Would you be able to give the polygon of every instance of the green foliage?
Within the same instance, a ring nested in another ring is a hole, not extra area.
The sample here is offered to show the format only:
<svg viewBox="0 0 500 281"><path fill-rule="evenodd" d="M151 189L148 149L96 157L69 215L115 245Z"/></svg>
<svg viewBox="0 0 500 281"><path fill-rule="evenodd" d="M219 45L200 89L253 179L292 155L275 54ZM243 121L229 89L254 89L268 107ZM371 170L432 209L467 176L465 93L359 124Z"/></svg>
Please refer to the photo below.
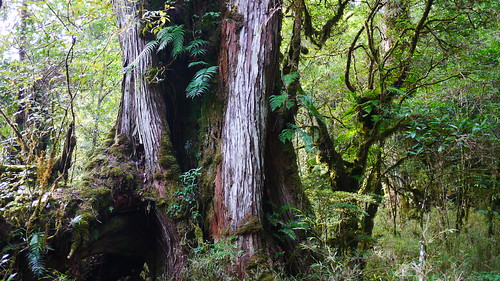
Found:
<svg viewBox="0 0 500 281"><path fill-rule="evenodd" d="M144 22L144 26L142 30L142 34L144 37L148 33L157 34L166 24L170 22L170 18L168 15L168 11L175 8L166 3L163 10L153 11L146 11L142 16L141 21Z"/></svg>
<svg viewBox="0 0 500 281"><path fill-rule="evenodd" d="M151 41L147 43L141 52L125 69L125 71L129 71L136 67L141 60L145 57L150 56L154 51L159 52L165 50L169 47L171 47L170 55L174 60L185 51L184 45L184 41L185 35L184 25L173 25L169 26L166 26L156 33L156 39Z"/></svg>
<svg viewBox="0 0 500 281"><path fill-rule="evenodd" d="M28 242L27 257L29 266L31 270L35 276L40 277L45 274L46 270L45 263L43 257L45 251L44 246L44 232L35 231L28 236Z"/></svg>
<svg viewBox="0 0 500 281"><path fill-rule="evenodd" d="M307 151L312 152L314 151L314 146L312 137L307 133L303 130L295 125L290 123L289 125L288 123L288 128L282 130L282 132L278 135L280 141L284 143L291 141L297 132L299 139L304 145L307 150Z"/></svg>
<svg viewBox="0 0 500 281"><path fill-rule="evenodd" d="M17 275L17 273L16 272L12 272L12 268L11 261L9 254L3 254L0 260L0 277L2 277L2 280L9 281L13 281Z"/></svg>
<svg viewBox="0 0 500 281"><path fill-rule="evenodd" d="M192 59L198 59L206 55L208 51L203 47L208 44L208 41L201 39L195 39L190 41L187 46L184 45L185 37L185 32L184 25L172 25L161 28L156 34L156 39L147 43L139 55L135 58L133 62L128 65L125 70L129 71L136 67L142 58L146 56L150 56L154 51L159 52L163 51L170 47L170 55L172 60L176 60L179 56L187 51ZM209 64L201 60L190 62L188 67L207 66L197 71L186 88L186 96L189 98L194 98L202 95L208 91L210 87L210 82L218 71L218 66L209 66Z"/></svg>
<svg viewBox="0 0 500 281"><path fill-rule="evenodd" d="M315 212L314 220L297 215L295 220L284 222L282 212L297 211L286 205L266 217L277 230L276 236L283 241L296 239L298 232L312 229L319 234L301 245L320 256L303 278L307 280L360 279L355 263L338 250L342 237L375 243L362 278L366 280L416 279L423 269L430 280L499 280L498 220L500 211L498 187L499 123L499 57L497 1L434 1L428 19L423 19L422 32L415 35L425 2L419 1L393 1L407 6L408 18L401 14L391 27L390 16L399 13L373 1L354 1L348 5L337 26L330 26L332 34L320 49L312 48L310 42L302 40L303 55L298 62L298 71L282 77L284 89L299 84L296 98L285 92L269 98L272 111L298 109L297 124L289 124L279 137L282 142L292 142L297 148L302 178ZM80 234L74 240L86 237L90 220L109 213L113 189L132 191L139 185L135 164L117 157L94 158L91 164L99 176L82 178L87 188L77 193L85 211L64 219L55 210L66 211L67 197L75 196L74 189L63 189L58 185L41 187L41 179L47 179L51 168L48 154L60 152L63 143L54 141L68 125L67 113L76 110L78 141L77 159L79 164L102 144L116 114L121 66L111 3L95 0L71 1L51 0L47 1L26 1L27 6L17 8L22 1L14 1L0 10L2 23L10 24L11 16L28 10L28 20L0 34L0 107L8 116L0 118L0 214L11 226L21 227L34 218L24 242L0 258L1 280L13 280L16 254L28 258L31 271L47 279L65 278L62 274L44 268L43 255L48 248L38 227L44 226L51 231L59 231L62 224ZM187 98L199 97L207 92L218 70L206 56L211 55L203 31L219 28L221 12L211 12L192 16L194 26L172 25L167 12L171 7L167 5L161 10L144 12L142 35L155 37L129 66L129 71L146 55L162 51L171 60L161 67L148 69L144 74L150 82L160 82L173 60L187 62L194 75L186 90ZM195 280L225 280L236 276L231 270L240 254L232 241L222 240L213 244L204 244L193 253L187 276ZM196 220L199 215L197 178L199 168L180 175L181 186L167 212L174 217ZM347 176L359 183L359 192L336 192L332 183L341 174L320 160L325 147L314 148L323 124L338 156L333 164L344 165ZM380 208L373 237L362 232L360 227L369 216L368 206L379 203L380 196L361 194L377 180L381 181L388 202ZM324 1L320 4L304 1L314 35L319 36L317 21L335 17L337 1ZM421 269L417 263L419 240L426 237L429 252L428 267ZM284 18L284 47L291 30L293 15L286 14ZM83 165L77 164L68 185L76 185ZM26 59L20 60L15 49L26 49ZM33 217L36 204L43 206L44 213ZM172 155L159 161L165 164L176 162ZM21 140L28 142L26 152L18 147ZM41 177L32 176L36 165ZM16 126L20 129L21 137L14 135ZM70 42L72 37L77 38L74 49ZM25 115L26 122L15 122ZM352 89L345 84L350 78ZM70 98L68 88L76 95ZM380 178L371 179L376 172ZM16 123L9 127L7 120ZM287 13L295 9L282 9Z"/></svg>
<svg viewBox="0 0 500 281"><path fill-rule="evenodd" d="M285 86L286 87L287 87L292 83L298 80L300 76L298 72L292 72L294 73L287 74L282 77L283 82Z"/></svg>
<svg viewBox="0 0 500 281"><path fill-rule="evenodd" d="M310 228L308 220L309 220L300 210L292 206L288 205L283 205L278 208L276 212L266 214L266 219L270 224L278 229L278 232L273 234L277 239L283 242L286 242L286 240L297 240L297 231L308 231ZM290 220L284 220L283 218L286 212L292 212L294 219Z"/></svg>
<svg viewBox="0 0 500 281"><path fill-rule="evenodd" d="M189 265L182 276L182 280L198 280L202 281L217 280L239 280L235 271L236 265L238 264L237 259L241 254L243 254L236 244L232 239L220 239L219 241L212 243L206 243L197 247L194 251L193 256L189 260Z"/></svg>
<svg viewBox="0 0 500 281"><path fill-rule="evenodd" d="M206 55L207 54L207 50L202 47L208 44L208 41L201 39L194 39L196 40L192 40L186 48L192 58L197 59ZM194 66L192 63L189 65L190 67Z"/></svg>
<svg viewBox="0 0 500 281"><path fill-rule="evenodd" d="M294 104L293 102L289 100L289 96L287 93L283 93L279 95L271 95L270 98L270 106L272 111L274 111L283 106L285 106L286 109L288 109L292 108Z"/></svg>
<svg viewBox="0 0 500 281"><path fill-rule="evenodd" d="M66 129L71 118L64 117L72 108L79 122L75 129L79 148L75 152L77 160L86 157L90 152L103 145L105 133L109 130L116 115L120 90L116 86L121 77L121 65L118 41L113 39L116 34L115 18L111 3L94 0L79 1L61 9L65 4L61 0L39 1L25 1L26 7L22 6L22 1L15 0L4 6L0 12L0 18L2 29L0 49L0 89L4 94L0 99L0 108L5 111L12 122L16 125L22 115L29 112L20 132L31 150L47 145L47 151L59 150L64 143L54 141L60 133ZM0 116L0 143L0 161L12 164L21 164L16 141L11 127L6 125L4 118ZM18 51L23 46L27 57L21 58ZM82 167L79 161L75 166L76 176ZM23 11L27 12L27 18L11 16L19 15ZM72 106L68 88L74 93ZM74 45L70 52L72 38L76 38ZM64 66L67 58L68 69ZM11 137L6 138L5 132Z"/></svg>
<svg viewBox="0 0 500 281"><path fill-rule="evenodd" d="M365 217L369 215L363 208L368 204L378 204L380 200L380 196L369 194L360 194L347 192L333 191L330 189L319 189L311 185L306 191L308 197L311 201L315 212L314 221L312 225L315 232L318 233L320 240L326 243L337 240L342 239L347 231L355 231L357 239L369 241L372 237L363 236L362 232L356 229L352 230L346 230L343 226L347 223L355 222L357 224L362 222Z"/></svg>
<svg viewBox="0 0 500 281"><path fill-rule="evenodd" d="M412 280L418 277L419 271L426 275L429 280L496 280L499 271L500 251L496 237L489 236L486 232L487 227L486 222L480 214L472 213L467 226L468 231L458 232L448 225L454 225L453 221L448 223L447 220L452 220L447 213L448 211L433 208L430 212L425 215L426 219L422 227L418 221L406 218L404 213L398 216L398 230L396 234L391 230L391 225L384 223L393 219L388 211L379 212L376 219L376 227L373 234L377 239L373 252L368 257L365 273L366 277L377 276L377 280ZM426 240L426 250L427 258L425 267L422 272L419 263L420 240ZM495 230L498 231L498 224ZM500 218L496 218L497 223Z"/></svg>
<svg viewBox="0 0 500 281"><path fill-rule="evenodd" d="M191 81L188 85L186 89L186 96L189 98L194 98L199 96L207 92L210 86L210 81L218 71L218 66L209 66L211 67L204 68L198 71L193 77Z"/></svg>
<svg viewBox="0 0 500 281"><path fill-rule="evenodd" d="M297 98L300 104L307 110L308 114L309 114L315 118L320 122L325 123L325 121L322 116L315 104L315 100L314 99L310 94L303 91L301 91L302 93L301 94L297 96Z"/></svg>
<svg viewBox="0 0 500 281"><path fill-rule="evenodd" d="M185 35L184 25L172 25L161 29L157 34L157 39L148 43L148 44L156 41L157 47L157 52L164 50L171 45L171 55L174 60L181 54L185 51L184 45L184 41Z"/></svg>
<svg viewBox="0 0 500 281"><path fill-rule="evenodd" d="M280 133L279 138L281 142L285 143L289 141L291 141L295 134L295 133L298 129L298 127L296 125L292 124L288 124L288 127L290 128L285 129Z"/></svg>
<svg viewBox="0 0 500 281"><path fill-rule="evenodd" d="M201 215L198 211L197 199L198 197L198 188L197 179L201 174L200 172L201 168L200 166L199 168L193 169L183 173L179 176L182 186L181 188L175 191L175 203L170 205L167 211L168 214L176 218L184 217L189 215L191 219L195 221Z"/></svg>

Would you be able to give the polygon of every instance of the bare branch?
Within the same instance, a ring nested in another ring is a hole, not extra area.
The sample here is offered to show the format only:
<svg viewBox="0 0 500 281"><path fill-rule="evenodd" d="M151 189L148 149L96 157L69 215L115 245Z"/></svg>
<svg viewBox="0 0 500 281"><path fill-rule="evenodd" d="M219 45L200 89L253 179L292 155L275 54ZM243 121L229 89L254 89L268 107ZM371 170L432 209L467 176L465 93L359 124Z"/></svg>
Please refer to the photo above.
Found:
<svg viewBox="0 0 500 281"><path fill-rule="evenodd" d="M15 134L21 145L22 151L28 152L28 146L25 141L21 133L18 129L11 121L0 107L0 113L4 118L9 126L12 128Z"/></svg>

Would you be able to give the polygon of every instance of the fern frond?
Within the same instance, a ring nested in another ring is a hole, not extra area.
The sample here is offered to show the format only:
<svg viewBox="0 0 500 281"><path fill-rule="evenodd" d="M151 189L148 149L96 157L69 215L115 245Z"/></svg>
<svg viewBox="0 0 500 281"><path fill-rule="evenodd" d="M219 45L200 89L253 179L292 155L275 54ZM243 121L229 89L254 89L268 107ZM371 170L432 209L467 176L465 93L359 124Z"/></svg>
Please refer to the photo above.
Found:
<svg viewBox="0 0 500 281"><path fill-rule="evenodd" d="M289 95L287 93L283 93L279 95L271 95L270 98L270 106L272 111L274 111L282 106L288 99Z"/></svg>
<svg viewBox="0 0 500 281"><path fill-rule="evenodd" d="M291 229L285 228L281 229L278 231L281 232L286 235L289 239L294 240L298 237L297 236L295 232Z"/></svg>
<svg viewBox="0 0 500 281"><path fill-rule="evenodd" d="M296 133L298 134L299 138L303 143L307 151L312 152L313 152L315 148L314 145L313 138L306 132L294 124L289 123L287 128L282 130L282 131L279 135L279 140L283 143L285 143L292 140Z"/></svg>
<svg viewBox="0 0 500 281"><path fill-rule="evenodd" d="M186 97L193 98L203 94L208 91L210 85L209 82L212 78L217 72L219 66L213 66L205 68L200 70L196 73L186 89Z"/></svg>
<svg viewBox="0 0 500 281"><path fill-rule="evenodd" d="M201 65L204 66L210 65L206 62L202 61L194 61L196 62L192 62L188 64L188 66L189 68Z"/></svg>
<svg viewBox="0 0 500 281"><path fill-rule="evenodd" d="M308 133L301 129L297 127L297 130L296 130L307 151L309 152L313 152L315 149L313 138Z"/></svg>
<svg viewBox="0 0 500 281"><path fill-rule="evenodd" d="M207 50L202 48L195 48L190 50L190 56L194 58L205 56L207 54Z"/></svg>
<svg viewBox="0 0 500 281"><path fill-rule="evenodd" d="M158 52L163 50L171 44L172 49L171 54L172 58L178 58L176 57L184 52L184 40L185 34L184 25L171 25L173 26L168 26L164 28L157 33L157 40L159 44L157 51Z"/></svg>
<svg viewBox="0 0 500 281"><path fill-rule="evenodd" d="M286 143L287 141L291 141L295 134L296 128L295 126L294 128L288 129L284 129L279 135L279 139L282 143Z"/></svg>
<svg viewBox="0 0 500 281"><path fill-rule="evenodd" d="M34 232L29 236L28 247L28 251L27 255L29 266L31 270L35 276L39 276L43 275L46 269L45 264L43 258L43 232Z"/></svg>
<svg viewBox="0 0 500 281"><path fill-rule="evenodd" d="M183 25L178 25L174 30L172 34L173 34L172 49L172 56L175 60L176 57L184 52L184 34L185 34Z"/></svg>
<svg viewBox="0 0 500 281"><path fill-rule="evenodd" d="M292 82L296 81L299 77L299 76L298 72L294 72L283 76L282 79L284 83L284 84L287 88Z"/></svg>
<svg viewBox="0 0 500 281"><path fill-rule="evenodd" d="M194 48L200 48L205 45L208 44L208 41L201 39L195 39L189 43L188 48L190 50Z"/></svg>
<svg viewBox="0 0 500 281"><path fill-rule="evenodd" d="M322 115L321 115L316 107L314 100L314 99L306 94L302 94L297 96L298 101L307 109L312 116L316 117L317 120L323 123L325 123L325 122Z"/></svg>
<svg viewBox="0 0 500 281"><path fill-rule="evenodd" d="M160 51L163 50L171 43L172 39L171 35L172 31L175 27L176 26L169 26L162 28L156 35L156 39L159 43L158 50L156 51Z"/></svg>
<svg viewBox="0 0 500 281"><path fill-rule="evenodd" d="M125 72L128 72L135 68L139 62L144 56L151 55L156 48L157 48L159 43L157 40L154 40L147 43L144 48L138 56L125 68Z"/></svg>
<svg viewBox="0 0 500 281"><path fill-rule="evenodd" d="M194 58L206 55L207 51L205 48L202 47L207 44L208 44L208 41L201 39L197 39L192 41L191 41L187 47L187 49L189 52L190 56Z"/></svg>

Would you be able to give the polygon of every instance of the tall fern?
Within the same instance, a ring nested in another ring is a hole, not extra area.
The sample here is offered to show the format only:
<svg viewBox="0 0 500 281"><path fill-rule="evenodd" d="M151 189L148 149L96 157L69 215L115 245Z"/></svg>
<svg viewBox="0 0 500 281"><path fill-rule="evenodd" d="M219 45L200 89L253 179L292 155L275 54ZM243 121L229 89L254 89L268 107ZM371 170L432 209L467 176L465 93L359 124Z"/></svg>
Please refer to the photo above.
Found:
<svg viewBox="0 0 500 281"><path fill-rule="evenodd" d="M189 53L192 58L197 58L206 55L207 51L203 46L209 43L205 40L200 39L196 39L192 41L191 41L187 47L186 48L189 52Z"/></svg>
<svg viewBox="0 0 500 281"><path fill-rule="evenodd" d="M46 270L45 263L43 259L43 254L44 250L43 245L44 240L43 239L44 233L37 231L29 235L28 242L28 249L27 256L29 267L35 276L39 277L43 275Z"/></svg>
<svg viewBox="0 0 500 281"><path fill-rule="evenodd" d="M289 94L284 92L279 95L271 95L270 98L270 106L272 111L274 111L283 106L284 104L286 107L286 109L289 109L293 107L294 103L293 101L289 99Z"/></svg>
<svg viewBox="0 0 500 281"><path fill-rule="evenodd" d="M185 49L184 46L184 42L185 34L184 25L171 25L173 26L168 26L162 29L157 33L157 37L156 41L158 42L158 46L157 53L165 49L169 46L173 47L172 48L171 55L173 59L176 59L179 55L183 53Z"/></svg>

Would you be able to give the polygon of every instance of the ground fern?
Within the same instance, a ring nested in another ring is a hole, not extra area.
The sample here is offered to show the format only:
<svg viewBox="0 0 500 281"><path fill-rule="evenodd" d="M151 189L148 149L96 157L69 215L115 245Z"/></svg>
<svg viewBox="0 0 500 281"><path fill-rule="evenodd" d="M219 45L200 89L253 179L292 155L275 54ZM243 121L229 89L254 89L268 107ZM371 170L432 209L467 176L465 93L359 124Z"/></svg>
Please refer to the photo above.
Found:
<svg viewBox="0 0 500 281"><path fill-rule="evenodd" d="M27 256L29 267L35 276L40 277L45 273L46 269L45 263L43 259L44 247L44 233L38 231L30 234L28 238L28 249Z"/></svg>

